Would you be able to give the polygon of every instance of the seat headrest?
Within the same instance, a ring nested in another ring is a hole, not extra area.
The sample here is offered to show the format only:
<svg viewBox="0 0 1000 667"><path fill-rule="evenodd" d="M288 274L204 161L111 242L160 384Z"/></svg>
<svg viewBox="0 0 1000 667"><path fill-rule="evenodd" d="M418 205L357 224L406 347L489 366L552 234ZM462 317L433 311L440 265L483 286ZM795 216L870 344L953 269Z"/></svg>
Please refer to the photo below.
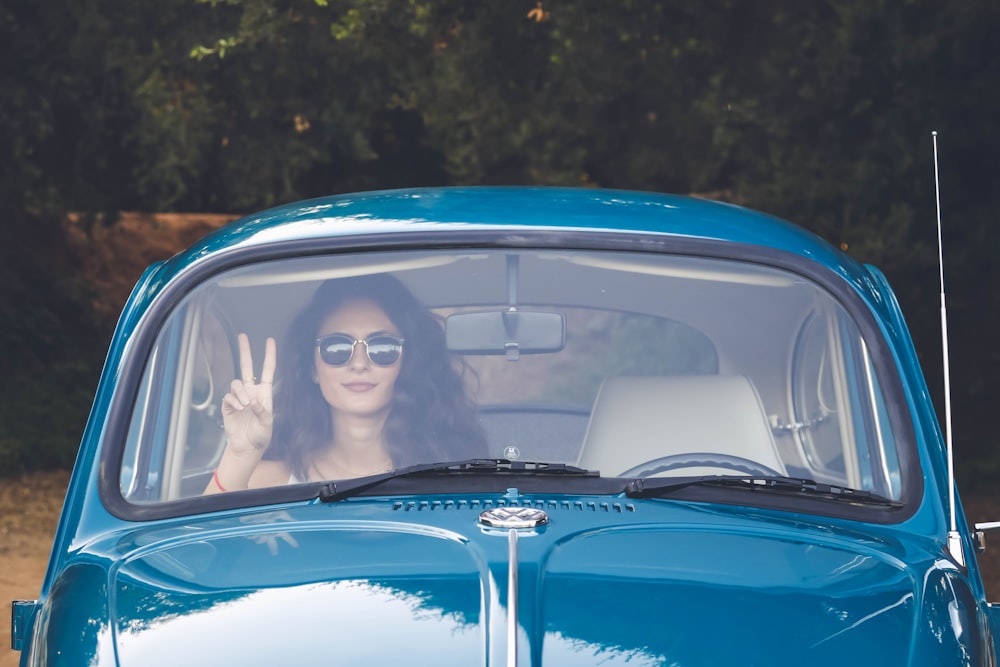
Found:
<svg viewBox="0 0 1000 667"><path fill-rule="evenodd" d="M758 393L748 378L741 376L704 375L700 376L614 377L605 381L596 399L579 459L579 466L614 476L645 462L676 454L698 453L730 455L752 460L782 474L786 474ZM740 474L735 469L723 468L688 467L664 472L669 475Z"/></svg>

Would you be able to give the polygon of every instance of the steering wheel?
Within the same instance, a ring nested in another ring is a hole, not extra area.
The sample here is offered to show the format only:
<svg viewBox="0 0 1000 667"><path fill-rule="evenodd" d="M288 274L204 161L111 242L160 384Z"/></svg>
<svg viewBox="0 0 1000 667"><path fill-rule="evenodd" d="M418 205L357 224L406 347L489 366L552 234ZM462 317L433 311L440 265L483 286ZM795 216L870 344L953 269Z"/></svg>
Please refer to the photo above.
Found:
<svg viewBox="0 0 1000 667"><path fill-rule="evenodd" d="M639 464L619 474L618 477L646 477L670 470L694 467L714 467L732 470L755 476L783 476L779 472L761 463L740 456L718 453L690 452L662 456Z"/></svg>

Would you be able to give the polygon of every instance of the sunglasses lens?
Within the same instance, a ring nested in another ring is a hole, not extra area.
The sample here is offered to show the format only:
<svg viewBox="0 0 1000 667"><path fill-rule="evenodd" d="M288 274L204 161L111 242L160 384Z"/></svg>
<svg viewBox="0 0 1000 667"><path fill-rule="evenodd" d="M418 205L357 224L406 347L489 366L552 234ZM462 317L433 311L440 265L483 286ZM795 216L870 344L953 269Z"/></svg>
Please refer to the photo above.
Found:
<svg viewBox="0 0 1000 667"><path fill-rule="evenodd" d="M341 334L336 334L320 339L318 343L320 356L324 363L334 366L341 366L347 364L352 358L355 345L354 339L349 336ZM380 366L391 366L400 358L403 340L387 335L376 335L366 340L366 346L369 359L374 364Z"/></svg>
<svg viewBox="0 0 1000 667"><path fill-rule="evenodd" d="M373 364L381 366L389 366L393 364L400 358L402 347L402 341L396 338L389 336L374 336L367 341L367 349L369 358Z"/></svg>
<svg viewBox="0 0 1000 667"><path fill-rule="evenodd" d="M319 350L321 359L327 364L335 366L340 366L349 362L352 356L354 347L354 340L346 336L339 335L326 337L319 342Z"/></svg>

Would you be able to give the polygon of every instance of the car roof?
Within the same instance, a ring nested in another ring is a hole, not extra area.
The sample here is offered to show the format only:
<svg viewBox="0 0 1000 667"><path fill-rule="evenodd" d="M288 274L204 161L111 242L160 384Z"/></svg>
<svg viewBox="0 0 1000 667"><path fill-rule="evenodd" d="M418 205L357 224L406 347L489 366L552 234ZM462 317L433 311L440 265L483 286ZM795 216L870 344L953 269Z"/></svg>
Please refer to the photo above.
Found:
<svg viewBox="0 0 1000 667"><path fill-rule="evenodd" d="M444 228L473 229L534 229L643 232L757 245L808 255L828 265L841 262L843 257L819 237L783 220L738 206L689 196L600 189L528 187L453 187L365 192L319 198L279 206L240 219L215 232L192 250L196 256L238 245L258 245L284 240L318 237L363 235Z"/></svg>
<svg viewBox="0 0 1000 667"><path fill-rule="evenodd" d="M738 247L768 261L793 258L799 269L814 275L820 266L842 277L874 308L881 309L883 299L866 268L813 233L779 218L735 205L689 196L590 188L481 186L385 190L317 198L274 207L236 220L201 239L190 248L148 270L130 300L139 310L180 274L208 265L219 267L223 255L231 258L295 244L297 254L305 245L317 249L331 241L345 249L354 241L370 249L390 240L395 248L426 245L432 236L441 237L441 232L502 234L508 240L543 233L548 248L570 247L585 234L595 248L605 239L637 235L660 237L674 243L713 243L712 255L722 246ZM532 241L512 245L531 245Z"/></svg>

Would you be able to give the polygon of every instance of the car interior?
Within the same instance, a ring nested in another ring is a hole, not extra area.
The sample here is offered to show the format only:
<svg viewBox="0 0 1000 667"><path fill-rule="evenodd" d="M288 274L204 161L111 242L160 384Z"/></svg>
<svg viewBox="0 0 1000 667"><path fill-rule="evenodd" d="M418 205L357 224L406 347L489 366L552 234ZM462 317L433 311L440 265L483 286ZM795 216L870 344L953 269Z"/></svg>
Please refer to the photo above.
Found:
<svg viewBox="0 0 1000 667"><path fill-rule="evenodd" d="M441 319L452 355L470 368L468 388L489 441L490 455L500 459L567 463L612 476L730 475L765 474L802 476L900 497L899 461L881 387L860 330L842 304L814 281L785 270L737 260L637 252L534 249L476 249L338 254L261 262L229 270L190 290L162 322L154 349L133 351L146 356L145 373L135 401L120 470L121 493L128 502L153 503L200 495L225 446L219 403L237 372L236 334L247 333L258 360L266 337L275 336L280 357L285 328L322 280L353 275L392 273Z"/></svg>

